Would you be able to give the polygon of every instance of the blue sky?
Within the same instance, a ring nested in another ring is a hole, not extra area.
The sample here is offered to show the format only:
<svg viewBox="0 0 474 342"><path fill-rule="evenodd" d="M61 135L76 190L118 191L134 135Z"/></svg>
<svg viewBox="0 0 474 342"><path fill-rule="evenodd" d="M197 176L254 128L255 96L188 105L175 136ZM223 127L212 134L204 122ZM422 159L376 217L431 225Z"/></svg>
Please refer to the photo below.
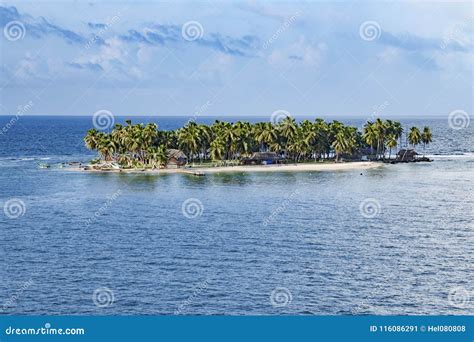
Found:
<svg viewBox="0 0 474 342"><path fill-rule="evenodd" d="M473 33L474 15L472 2L437 2L415 1L391 2L343 2L171 1L167 2L143 1L48 1L2 1L0 12L1 35L0 92L0 115L11 115L29 103L28 114L75 115L90 115L105 108L115 115L268 115L277 110L285 110L295 116L367 116L376 115L381 117L446 115L458 108L473 114ZM20 37L9 31L12 23L19 23ZM190 29L183 33L183 24Z"/></svg>

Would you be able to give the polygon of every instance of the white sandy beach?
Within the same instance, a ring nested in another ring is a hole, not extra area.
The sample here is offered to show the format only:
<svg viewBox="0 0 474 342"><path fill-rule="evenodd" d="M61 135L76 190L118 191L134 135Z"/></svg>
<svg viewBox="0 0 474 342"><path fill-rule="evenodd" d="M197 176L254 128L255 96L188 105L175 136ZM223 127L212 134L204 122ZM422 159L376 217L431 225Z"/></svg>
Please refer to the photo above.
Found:
<svg viewBox="0 0 474 342"><path fill-rule="evenodd" d="M245 166L222 167L210 168L202 168L198 170L205 173L235 172L278 172L287 171L291 172L298 171L330 171L374 168L382 166L382 163L370 162L350 162L346 163L315 163L295 164L273 165Z"/></svg>
<svg viewBox="0 0 474 342"><path fill-rule="evenodd" d="M65 168L64 170L74 171L95 172L120 173L151 173L155 174L176 173L186 173L190 174L197 173L201 173L208 174L212 173L245 172L274 172L327 171L336 171L360 169L370 169L380 167L384 164L376 162L347 162L345 163L313 163L295 164L273 165L243 166L208 167L178 168L180 169L148 169L144 170L130 169L123 169L93 170L95 169L84 170L83 167L79 167Z"/></svg>

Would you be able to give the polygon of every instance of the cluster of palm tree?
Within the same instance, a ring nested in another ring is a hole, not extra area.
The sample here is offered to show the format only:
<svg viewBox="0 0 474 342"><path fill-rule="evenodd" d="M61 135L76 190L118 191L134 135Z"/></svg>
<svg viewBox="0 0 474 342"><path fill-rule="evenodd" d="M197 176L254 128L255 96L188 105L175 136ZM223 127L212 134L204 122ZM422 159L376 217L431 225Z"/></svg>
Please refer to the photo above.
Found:
<svg viewBox="0 0 474 342"><path fill-rule="evenodd" d="M373 159L384 159L388 148L390 158L392 150L402 144L403 128L399 122L378 119L373 122L367 122L361 132L336 120L328 123L319 118L314 121L304 120L298 124L294 118L286 117L278 123L260 122L253 124L241 121L231 123L217 120L210 126L190 121L182 128L172 131L160 131L156 124L133 124L127 119L125 127L117 123L111 133L100 132L94 129L89 130L84 140L87 148L98 151L101 160L115 161L125 166L147 166L154 167L167 165L167 149L180 149L187 155L189 160L202 162L206 160L221 161L236 161L255 152L272 151L289 160L296 161L334 159L338 162L344 156L360 155L362 149L370 149ZM414 126L407 135L407 141L415 147L422 142L425 146L431 142L432 136L429 128L425 127L422 133Z"/></svg>
<svg viewBox="0 0 474 342"><path fill-rule="evenodd" d="M156 143L160 133L156 124L152 123L146 125L140 124L132 125L131 120L126 120L127 125L123 126L117 123L111 133L100 132L95 129L90 129L84 139L85 145L89 149L98 151L101 160L108 161L115 161L127 167L138 166L147 166L156 167L161 165L165 165L168 159L167 154L167 150L161 145L157 145Z"/></svg>
<svg viewBox="0 0 474 342"><path fill-rule="evenodd" d="M375 155L375 159L384 159L388 148L389 151L389 160L391 157L392 150L398 146L402 146L402 136L404 131L402 125L398 122L390 120L382 121L381 119L377 119L373 122L367 121L363 129L363 139L367 145L373 149ZM432 142L432 134L429 127L425 126L422 133L420 131L417 127L411 127L406 137L406 145L410 144L415 150L417 145L423 143L424 148L430 143Z"/></svg>

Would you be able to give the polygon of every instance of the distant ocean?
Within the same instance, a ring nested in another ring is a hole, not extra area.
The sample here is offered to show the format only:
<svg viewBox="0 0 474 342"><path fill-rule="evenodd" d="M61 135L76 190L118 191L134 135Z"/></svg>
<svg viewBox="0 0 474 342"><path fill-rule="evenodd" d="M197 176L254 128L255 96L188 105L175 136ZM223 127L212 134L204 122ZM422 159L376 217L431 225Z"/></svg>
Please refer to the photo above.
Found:
<svg viewBox="0 0 474 342"><path fill-rule="evenodd" d="M474 293L472 266L474 262L474 125L458 130L451 129L447 119L401 119L404 128L431 126L434 141L424 152L435 160L431 163L387 165L377 169L330 172L217 174L200 177L176 174L156 175L75 173L55 168L39 169L38 164L89 160L95 155L84 148L83 137L92 124L91 117L25 117L20 118L0 138L0 203L5 210L0 216L0 314L195 314L270 315L293 314L474 314L474 300L465 300L465 293ZM189 117L134 117L132 122L156 122L160 129L175 129L185 124ZM227 121L268 121L268 118L223 118ZM338 119L361 128L365 120ZM19 203L14 213L8 211L12 199ZM12 118L1 116L0 127L4 127ZM197 122L212 123L216 118L202 117ZM105 298L106 306L96 303ZM125 118L116 118L116 122L124 122ZM105 295L98 299L97 292Z"/></svg>

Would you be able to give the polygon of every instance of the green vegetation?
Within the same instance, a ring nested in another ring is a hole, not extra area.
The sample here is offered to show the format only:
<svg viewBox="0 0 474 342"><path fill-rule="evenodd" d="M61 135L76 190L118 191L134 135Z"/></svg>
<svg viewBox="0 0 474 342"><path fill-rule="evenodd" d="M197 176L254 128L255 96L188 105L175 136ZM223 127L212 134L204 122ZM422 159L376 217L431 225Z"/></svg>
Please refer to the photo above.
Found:
<svg viewBox="0 0 474 342"><path fill-rule="evenodd" d="M403 131L401 124L395 121L377 119L373 122L366 122L361 133L357 128L345 125L338 121L326 122L319 118L314 121L305 120L299 123L289 116L275 124L264 122L252 123L239 121L234 124L217 120L210 126L189 121L184 127L174 131L160 131L156 124L133 124L128 119L125 126L117 124L110 133L100 132L95 129L89 130L84 140L87 148L98 151L100 159L106 161L114 161L125 167L158 167L167 165L167 149L180 149L187 155L190 162L228 161L235 162L255 152L270 151L275 152L291 161L296 162L353 159L358 159L362 155L368 155L372 161L385 159L388 150L389 158L401 143ZM429 128L425 126L422 134L417 127L412 127L407 135L407 140L414 148L421 143L425 146L432 141L432 135Z"/></svg>

